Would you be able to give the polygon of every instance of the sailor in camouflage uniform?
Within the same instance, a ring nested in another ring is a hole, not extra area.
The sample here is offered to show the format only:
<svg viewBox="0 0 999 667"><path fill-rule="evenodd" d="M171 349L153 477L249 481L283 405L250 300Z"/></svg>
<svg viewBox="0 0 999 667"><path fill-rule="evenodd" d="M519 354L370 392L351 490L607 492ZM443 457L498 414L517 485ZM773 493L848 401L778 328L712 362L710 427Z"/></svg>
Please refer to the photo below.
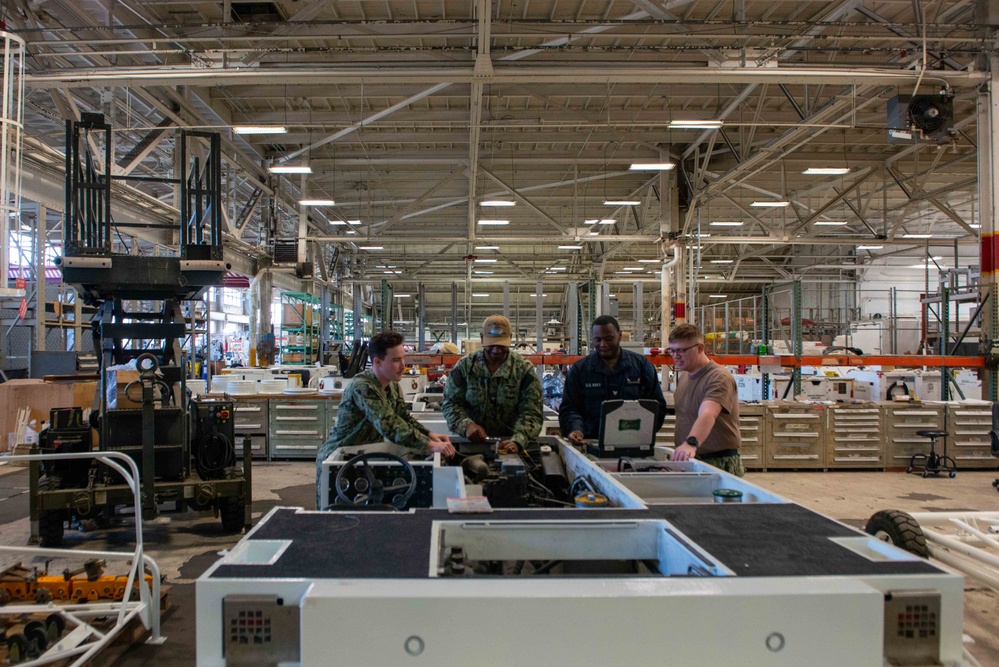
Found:
<svg viewBox="0 0 999 667"><path fill-rule="evenodd" d="M480 338L484 348L462 358L449 375L444 391L443 412L451 432L465 436L474 442L480 442L489 437L501 438L500 448L507 452L514 452L537 439L542 427L542 389L533 364L509 348L512 340L510 321L505 317L493 314L484 321Z"/></svg>
<svg viewBox="0 0 999 667"><path fill-rule="evenodd" d="M447 436L430 432L412 417L402 397L398 383L405 369L405 355L402 336L395 331L386 331L372 337L369 343L369 353L373 367L356 375L345 389L338 409L336 425L329 438L320 448L317 455L317 508L322 509L319 493L323 462L336 448L388 441L412 450L417 454L440 452L446 457L453 456L455 451Z"/></svg>

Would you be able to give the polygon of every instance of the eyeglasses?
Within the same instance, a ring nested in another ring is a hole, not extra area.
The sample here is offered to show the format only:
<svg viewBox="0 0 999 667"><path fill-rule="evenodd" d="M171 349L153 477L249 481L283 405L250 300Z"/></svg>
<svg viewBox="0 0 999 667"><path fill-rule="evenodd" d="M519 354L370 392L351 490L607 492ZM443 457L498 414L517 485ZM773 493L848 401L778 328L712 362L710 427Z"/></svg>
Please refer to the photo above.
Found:
<svg viewBox="0 0 999 667"><path fill-rule="evenodd" d="M689 350L699 345L699 343L694 343L696 344L683 348L671 348L667 347L665 351L671 356L675 357L682 353L684 353Z"/></svg>

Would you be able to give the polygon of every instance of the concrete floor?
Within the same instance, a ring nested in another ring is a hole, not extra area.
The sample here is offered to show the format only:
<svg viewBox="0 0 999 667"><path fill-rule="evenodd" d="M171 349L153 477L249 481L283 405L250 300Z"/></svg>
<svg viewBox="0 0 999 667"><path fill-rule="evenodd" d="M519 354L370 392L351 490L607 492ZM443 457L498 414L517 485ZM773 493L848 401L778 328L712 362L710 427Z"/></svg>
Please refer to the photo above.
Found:
<svg viewBox="0 0 999 667"><path fill-rule="evenodd" d="M887 508L907 511L964 510L999 511L999 494L991 485L997 472L962 472L954 479L921 477L899 473L868 472L846 473L799 472L750 473L746 479L832 518L861 528L873 513ZM148 553L155 558L171 587L169 595L173 610L164 621L163 630L169 641L161 647L135 645L114 665L118 667L146 667L150 662L166 666L195 664L195 613L193 581L218 557L218 551L230 547L238 538L223 534L219 521L209 515L187 515L160 519L146 526L144 532ZM254 518L276 506L310 506L314 501L314 464L310 462L259 462L254 469ZM965 632L976 642L968 649L982 665L999 667L999 635L996 631L999 608L999 593L969 580L965 588ZM23 545L28 535L27 476L25 470L0 467L0 544ZM97 534L66 532L67 546L89 549L128 550L131 545L131 533L123 528ZM67 565L54 563L49 567L57 572ZM0 559L0 568L11 563ZM31 559L21 559L27 566Z"/></svg>

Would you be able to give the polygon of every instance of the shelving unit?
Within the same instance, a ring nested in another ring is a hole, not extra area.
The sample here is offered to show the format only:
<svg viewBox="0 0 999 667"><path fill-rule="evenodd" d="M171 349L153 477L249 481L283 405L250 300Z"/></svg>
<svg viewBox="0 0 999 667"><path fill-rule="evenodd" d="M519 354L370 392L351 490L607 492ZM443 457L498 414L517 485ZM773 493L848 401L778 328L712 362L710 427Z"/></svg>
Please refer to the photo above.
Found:
<svg viewBox="0 0 999 667"><path fill-rule="evenodd" d="M281 363L288 365L303 365L312 362L318 350L320 329L319 312L319 298L313 295L301 292L282 292L280 296L282 307L282 318L281 329L285 343L281 348Z"/></svg>

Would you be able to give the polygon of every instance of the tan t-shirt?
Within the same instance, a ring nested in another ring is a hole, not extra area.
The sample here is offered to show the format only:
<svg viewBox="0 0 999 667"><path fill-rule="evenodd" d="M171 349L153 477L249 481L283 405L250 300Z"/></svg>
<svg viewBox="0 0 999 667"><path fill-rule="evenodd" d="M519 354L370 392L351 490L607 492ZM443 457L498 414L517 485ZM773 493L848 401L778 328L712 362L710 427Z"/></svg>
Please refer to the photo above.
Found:
<svg viewBox="0 0 999 667"><path fill-rule="evenodd" d="M739 449L741 442L739 427L737 387L731 373L723 367L713 361L694 373L686 372L679 378L674 396L676 417L674 441L677 447L684 443L697 418L699 408L704 400L711 400L723 407L709 435L698 447L698 457L724 450Z"/></svg>

